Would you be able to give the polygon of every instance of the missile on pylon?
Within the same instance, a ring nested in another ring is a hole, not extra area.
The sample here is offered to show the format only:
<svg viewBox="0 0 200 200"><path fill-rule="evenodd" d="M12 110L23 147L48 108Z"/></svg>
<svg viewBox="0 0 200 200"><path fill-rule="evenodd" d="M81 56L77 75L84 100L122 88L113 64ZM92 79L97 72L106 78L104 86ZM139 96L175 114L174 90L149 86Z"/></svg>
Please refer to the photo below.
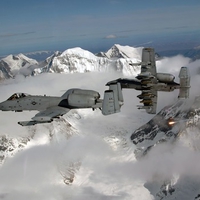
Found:
<svg viewBox="0 0 200 200"><path fill-rule="evenodd" d="M150 99L156 96L150 93L143 93L139 95L136 96L140 99Z"/></svg>
<svg viewBox="0 0 200 200"><path fill-rule="evenodd" d="M144 100L140 101L140 103L149 104L147 105L152 105L153 103L151 99L142 99Z"/></svg>

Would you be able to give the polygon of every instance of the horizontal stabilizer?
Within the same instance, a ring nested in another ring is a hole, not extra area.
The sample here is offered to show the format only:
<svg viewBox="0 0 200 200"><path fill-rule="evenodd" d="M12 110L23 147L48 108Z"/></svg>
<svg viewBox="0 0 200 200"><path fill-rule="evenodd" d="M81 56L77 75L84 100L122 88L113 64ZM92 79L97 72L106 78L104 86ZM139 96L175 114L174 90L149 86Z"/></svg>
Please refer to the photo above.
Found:
<svg viewBox="0 0 200 200"><path fill-rule="evenodd" d="M47 123L51 123L52 121L53 120L49 121L24 121L18 122L19 125L24 126L31 126L36 124Z"/></svg>

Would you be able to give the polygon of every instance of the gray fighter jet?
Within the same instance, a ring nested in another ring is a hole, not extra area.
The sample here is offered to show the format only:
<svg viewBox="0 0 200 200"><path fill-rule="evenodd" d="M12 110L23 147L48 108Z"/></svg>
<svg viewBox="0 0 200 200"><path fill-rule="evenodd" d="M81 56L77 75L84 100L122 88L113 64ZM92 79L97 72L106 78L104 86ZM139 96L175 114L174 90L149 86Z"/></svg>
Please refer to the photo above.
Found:
<svg viewBox="0 0 200 200"><path fill-rule="evenodd" d="M142 55L142 62L140 63L132 64L132 63L129 65L141 65L141 73L134 79L124 79L120 78L116 80L111 81L106 84L108 86L112 84L116 84L119 83L121 84L121 88L127 88L139 90L141 91L141 94L137 96L140 100L140 103L143 103L143 105L138 105L138 109L145 109L147 113L151 114L155 114L156 113L157 103L158 91L165 91L169 92L174 90L176 89L180 89L179 96L179 98L189 98L190 78L189 72L187 68L188 67L182 67L180 71L179 77L180 79L180 83L178 83L174 82L175 77L171 74L165 73L157 73L156 66L155 57L155 53L153 48L143 48Z"/></svg>
<svg viewBox="0 0 200 200"><path fill-rule="evenodd" d="M94 109L99 108L102 110L102 115L107 115L115 113L120 112L120 109L123 104L123 98L120 84L111 84L108 91L107 89L104 94L104 99L100 99L100 94L96 91L90 90L74 89L70 89L66 92L60 97L44 96L35 95L31 95L24 93L15 93L5 101L0 104L0 110L5 111L10 111L21 112L25 110L38 110L39 112L31 119L34 121L26 121L18 122L19 125L25 126L34 125L40 123L48 123L52 122L54 118L58 118L63 115L70 111L70 109L90 108Z"/></svg>

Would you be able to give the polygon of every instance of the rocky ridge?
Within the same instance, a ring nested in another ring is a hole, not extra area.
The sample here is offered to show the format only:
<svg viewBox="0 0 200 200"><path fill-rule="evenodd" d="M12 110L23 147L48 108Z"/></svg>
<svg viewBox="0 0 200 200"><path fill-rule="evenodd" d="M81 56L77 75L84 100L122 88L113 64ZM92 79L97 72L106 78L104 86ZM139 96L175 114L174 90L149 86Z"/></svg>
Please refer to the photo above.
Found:
<svg viewBox="0 0 200 200"><path fill-rule="evenodd" d="M187 101L179 100L173 104L165 107L154 117L146 124L135 130L131 137L131 141L136 145L135 154L137 159L145 159L152 150L160 145L164 144L168 144L175 147L179 141L193 150L195 154L196 151L200 151L199 139L200 123L200 97L196 97L193 103L189 107ZM167 179L155 179L145 183L145 187L149 190L156 200L188 199L199 199L200 190L198 186L200 182L200 179L193 177L189 176L186 174L183 175L175 174L171 178ZM173 125L168 125L169 119L173 119L177 122ZM188 192L186 188L193 188L193 192Z"/></svg>

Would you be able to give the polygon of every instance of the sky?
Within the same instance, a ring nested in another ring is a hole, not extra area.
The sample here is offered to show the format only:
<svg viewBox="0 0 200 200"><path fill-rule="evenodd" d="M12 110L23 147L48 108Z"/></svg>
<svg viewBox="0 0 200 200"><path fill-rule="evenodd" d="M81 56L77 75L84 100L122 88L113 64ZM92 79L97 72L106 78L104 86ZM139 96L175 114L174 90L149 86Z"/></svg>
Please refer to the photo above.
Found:
<svg viewBox="0 0 200 200"><path fill-rule="evenodd" d="M155 45L158 49L167 48L173 44L176 48L196 47L200 45L200 27L199 23L200 13L200 0L194 0L190 1L186 0L166 0L162 1L158 0L145 1L133 0L103 0L99 1L87 0L82 1L78 0L68 1L70 0L45 0L37 1L15 0L1 0L0 5L0 41L1 45L0 50L0 55L4 55L16 53L24 53L45 50L64 50L78 46L96 53L100 51L108 50L113 44L117 44L133 46L138 46Z"/></svg>

